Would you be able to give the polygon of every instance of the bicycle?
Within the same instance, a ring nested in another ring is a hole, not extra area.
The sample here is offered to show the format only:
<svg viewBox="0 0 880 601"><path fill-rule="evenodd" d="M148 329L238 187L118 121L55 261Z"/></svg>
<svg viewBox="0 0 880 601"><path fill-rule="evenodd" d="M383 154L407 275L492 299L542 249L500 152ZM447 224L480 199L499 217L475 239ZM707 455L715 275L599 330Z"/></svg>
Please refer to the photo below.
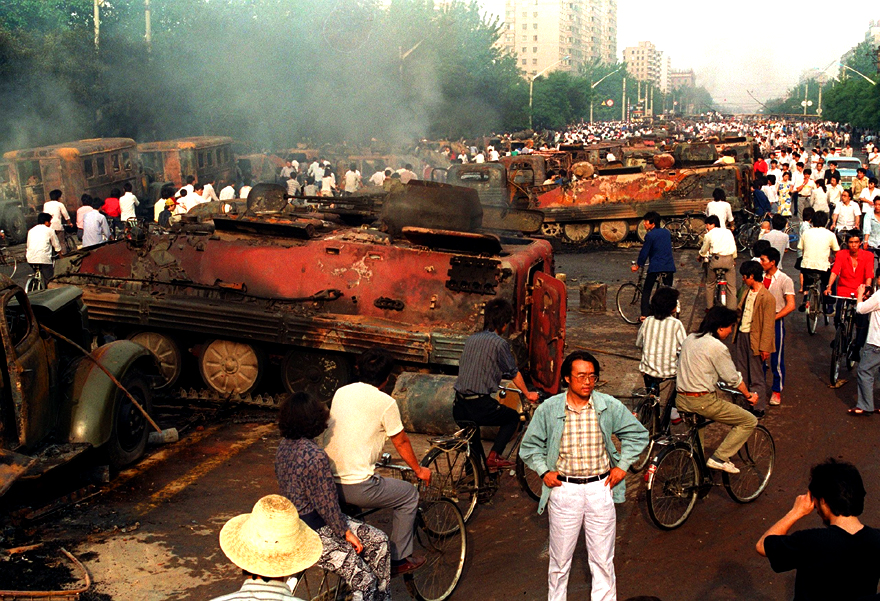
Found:
<svg viewBox="0 0 880 601"><path fill-rule="evenodd" d="M760 224L769 213L767 213L764 217L760 217L755 213L746 209L741 209L745 220L736 228L735 237L738 247L738 251L743 252L748 249L750 249L757 240L760 234Z"/></svg>
<svg viewBox="0 0 880 601"><path fill-rule="evenodd" d="M520 431L509 445L502 459L515 462L512 470L488 470L484 453L473 449L480 444L480 427L473 423L468 423L453 434L429 439L431 448L419 464L423 467L428 467L432 473L430 487L436 490L436 495L454 500L466 523L470 519L479 501L487 502L493 496L500 486L502 471L511 471L525 493L535 501L540 499L543 483L539 475L527 467L519 456L518 451L524 434L535 408L531 403L522 401L518 390L501 386L498 395L503 399L510 393L516 393L519 399Z"/></svg>
<svg viewBox="0 0 880 601"><path fill-rule="evenodd" d="M47 288L47 283L44 278L39 265L33 264L28 264L34 272L27 278L24 289L26 293L36 292Z"/></svg>
<svg viewBox="0 0 880 601"><path fill-rule="evenodd" d="M805 296L805 307L808 333L813 336L816 332L820 316L824 318L824 324L828 325L828 317L824 309L822 298L821 279L817 274L808 274L810 282L806 289Z"/></svg>
<svg viewBox="0 0 880 601"><path fill-rule="evenodd" d="M418 601L443 601L452 595L461 577L467 557L467 529L461 513L453 500L435 495L437 490L422 483L408 466L390 463L390 453L383 453L381 461L376 464L377 468L391 471L403 479L417 486L419 490L419 505L415 525L415 553L426 557L427 562L416 571L402 575L409 595ZM351 599L351 593L344 580L334 573L313 566L302 574L293 590L295 596L311 601L341 601ZM352 507L347 507L355 519L361 520L382 509L372 509L362 510Z"/></svg>
<svg viewBox="0 0 880 601"><path fill-rule="evenodd" d="M695 413L679 412L688 427L687 433L680 435L671 435L657 441L660 450L652 460L646 477L648 513L651 519L660 529L671 530L681 526L691 514L698 498L705 498L716 484L713 470L706 466L706 459L700 436L700 430L713 422ZM722 482L730 497L739 504L754 501L766 488L775 466L775 444L769 431L759 424L735 456L729 459L740 469L739 475L721 471ZM742 397L737 390L718 384L719 389L736 397Z"/></svg>
<svg viewBox="0 0 880 601"><path fill-rule="evenodd" d="M687 246L699 246L705 233L705 216L701 214L687 212L683 218L674 218L670 219L666 222L665 227L670 233L672 242L672 249L679 250Z"/></svg>
<svg viewBox="0 0 880 601"><path fill-rule="evenodd" d="M0 230L0 273L10 278L13 278L17 269L17 260L15 256L8 248L8 241L3 230Z"/></svg>
<svg viewBox="0 0 880 601"><path fill-rule="evenodd" d="M835 335L831 345L830 383L833 387L838 383L842 364L845 364L847 369L851 371L856 363L851 352L855 343L855 309L856 299L852 297L846 297L831 295L826 296L844 302L839 320L836 320Z"/></svg>
<svg viewBox="0 0 880 601"><path fill-rule="evenodd" d="M645 277L645 269L643 265L638 271L638 278L636 283L628 282L621 285L616 294L616 305L619 313L624 320L630 324L639 324L641 315L641 302ZM659 272L653 288L650 292L651 295L667 281L668 272ZM636 265L636 261L631 261L631 265Z"/></svg>
<svg viewBox="0 0 880 601"><path fill-rule="evenodd" d="M652 455L655 442L661 438L670 435L671 419L671 413L674 406L674 396L669 397L661 413L660 389L664 383L675 382L676 377L660 379L650 387L634 390L633 397L641 400L637 403L632 413L649 432L649 442L637 460L630 465L629 472L638 473L646 467ZM674 384L671 394L674 395Z"/></svg>
<svg viewBox="0 0 880 601"><path fill-rule="evenodd" d="M718 306L727 307L727 268L721 267L715 267L713 270L715 274L715 287L713 299L713 306ZM703 273L708 273L709 257L705 257L703 260L705 272ZM718 259L718 255L714 255L714 259Z"/></svg>

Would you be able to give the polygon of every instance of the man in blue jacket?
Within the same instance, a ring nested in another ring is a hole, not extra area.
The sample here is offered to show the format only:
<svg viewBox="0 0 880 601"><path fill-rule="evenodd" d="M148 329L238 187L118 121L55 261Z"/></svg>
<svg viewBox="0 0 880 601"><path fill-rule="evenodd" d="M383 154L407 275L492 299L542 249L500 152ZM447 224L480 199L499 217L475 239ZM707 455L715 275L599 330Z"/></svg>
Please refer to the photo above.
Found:
<svg viewBox="0 0 880 601"><path fill-rule="evenodd" d="M616 578L613 564L616 526L615 504L624 502L626 470L647 445L649 438L647 431L618 399L594 390L600 371L599 362L587 351L575 351L567 356L560 369L568 390L548 399L537 408L522 441L519 454L528 467L541 475L544 483L538 513L549 505L549 542L548 601L565 601L573 553L582 525L584 529L592 580L591 601L616 601ZM621 451L617 450L611 435L620 439Z"/></svg>
<svg viewBox="0 0 880 601"><path fill-rule="evenodd" d="M636 264L631 268L634 273L648 262L648 269L642 288L643 292L641 300L641 314L642 320L648 316L650 299L656 281L659 277L661 282L667 286L673 286L673 275L676 270L672 251L671 236L668 230L660 226L661 217L656 211L648 211L643 218L647 233Z"/></svg>

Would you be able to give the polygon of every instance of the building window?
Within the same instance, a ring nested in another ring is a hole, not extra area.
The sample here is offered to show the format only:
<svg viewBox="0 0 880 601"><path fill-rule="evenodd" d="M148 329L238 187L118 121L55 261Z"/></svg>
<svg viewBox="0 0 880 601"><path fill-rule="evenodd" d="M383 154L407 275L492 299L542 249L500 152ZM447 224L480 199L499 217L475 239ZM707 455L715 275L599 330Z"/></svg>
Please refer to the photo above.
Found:
<svg viewBox="0 0 880 601"><path fill-rule="evenodd" d="M527 30L528 26L528 24L524 23L522 25L522 29L525 30Z"/></svg>
<svg viewBox="0 0 880 601"><path fill-rule="evenodd" d="M527 59L522 59L522 63L523 65L527 65L528 63Z"/></svg>
<svg viewBox="0 0 880 601"><path fill-rule="evenodd" d="M533 60L532 58L532 63L533 65L537 65L538 63L538 59L534 58Z"/></svg>
<svg viewBox="0 0 880 601"><path fill-rule="evenodd" d="M538 12L533 12L533 17L536 18L540 15L539 14Z"/></svg>
<svg viewBox="0 0 880 601"><path fill-rule="evenodd" d="M533 23L533 29L538 29L538 23Z"/></svg>
<svg viewBox="0 0 880 601"><path fill-rule="evenodd" d="M523 12L522 13L522 17L525 18L526 18L528 13L525 11Z"/></svg>
<svg viewBox="0 0 880 601"><path fill-rule="evenodd" d="M527 52L527 48L526 47L522 47L522 52L520 53L525 54Z"/></svg>
<svg viewBox="0 0 880 601"><path fill-rule="evenodd" d="M538 36L536 35L533 36L533 41L536 42L538 41Z"/></svg>
<svg viewBox="0 0 880 601"><path fill-rule="evenodd" d="M533 53L537 53L538 51L538 47L533 47Z"/></svg>
<svg viewBox="0 0 880 601"><path fill-rule="evenodd" d="M527 40L527 36L522 34L521 39L522 42L526 42Z"/></svg>

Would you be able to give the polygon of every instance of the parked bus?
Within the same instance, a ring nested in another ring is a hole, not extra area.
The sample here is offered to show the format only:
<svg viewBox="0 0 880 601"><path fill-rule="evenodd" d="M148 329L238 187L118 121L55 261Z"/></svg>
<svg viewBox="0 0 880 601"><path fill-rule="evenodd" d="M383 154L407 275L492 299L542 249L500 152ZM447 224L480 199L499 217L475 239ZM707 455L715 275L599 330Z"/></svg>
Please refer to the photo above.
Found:
<svg viewBox="0 0 880 601"><path fill-rule="evenodd" d="M148 181L149 193L149 206L158 198L162 187L166 185L183 186L187 176L194 176L197 181L204 182L214 179L218 184L222 181L237 183L237 175L235 157L232 147L233 139L229 137L211 136L201 136L138 144L138 149Z"/></svg>
<svg viewBox="0 0 880 601"><path fill-rule="evenodd" d="M62 190L62 199L71 215L77 211L82 193L101 198L107 198L113 188L122 188L125 183L132 183L134 194L141 197L143 193L143 184L136 142L127 138L101 138L83 140L31 149L6 152L0 165L0 225L12 244L25 241L28 228L33 224L52 190Z"/></svg>

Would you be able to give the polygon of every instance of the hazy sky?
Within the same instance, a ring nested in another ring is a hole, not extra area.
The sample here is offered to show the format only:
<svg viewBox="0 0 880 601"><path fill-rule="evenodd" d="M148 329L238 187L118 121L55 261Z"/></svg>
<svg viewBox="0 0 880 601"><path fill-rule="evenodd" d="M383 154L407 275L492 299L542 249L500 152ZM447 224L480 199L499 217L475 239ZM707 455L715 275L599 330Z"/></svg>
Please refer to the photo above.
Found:
<svg viewBox="0 0 880 601"><path fill-rule="evenodd" d="M780 96L797 83L802 71L813 68L823 70L837 62L842 54L864 39L870 20L880 20L880 2L876 0L848 0L837 9L831 9L832 3L813 0L791 4L749 0L738 2L710 2L694 0L674 0L667 2L652 0L618 0L618 60L624 47L636 45L640 41L649 41L672 58L672 69L694 68L698 85L706 86L718 104L736 104L753 111L761 107L748 96L748 90L762 101ZM500 15L504 6L504 0L480 0L487 9ZM833 14L831 23L826 19Z"/></svg>

